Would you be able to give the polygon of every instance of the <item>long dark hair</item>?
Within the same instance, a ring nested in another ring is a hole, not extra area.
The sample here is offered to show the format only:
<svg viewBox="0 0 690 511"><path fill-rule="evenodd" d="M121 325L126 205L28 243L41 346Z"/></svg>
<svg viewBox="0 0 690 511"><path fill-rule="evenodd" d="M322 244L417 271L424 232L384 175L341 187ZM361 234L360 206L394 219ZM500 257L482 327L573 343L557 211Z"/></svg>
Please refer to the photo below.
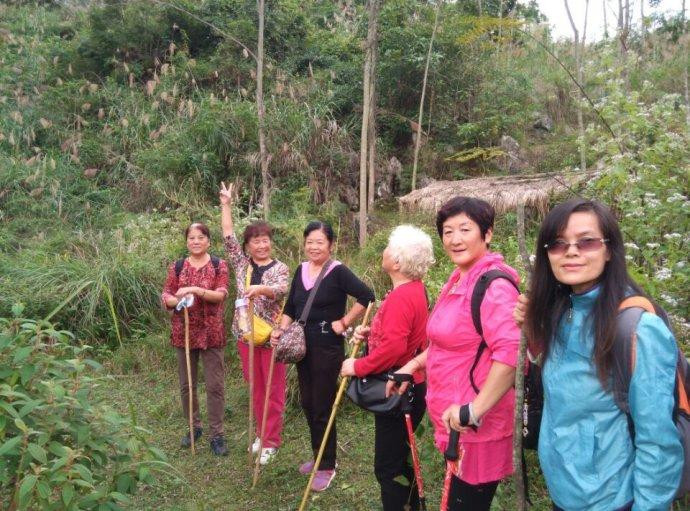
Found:
<svg viewBox="0 0 690 511"><path fill-rule="evenodd" d="M554 342L558 325L564 313L569 309L571 288L557 281L553 273L544 245L555 241L566 227L571 214L578 212L592 212L597 218L603 237L609 241L605 244L610 256L599 278L600 292L594 305L593 315L588 321L594 332L594 347L593 356L598 376L602 384L606 389L612 361L618 305L629 294L647 296L628 274L625 259L625 249L621 232L616 219L608 207L600 202L579 198L575 198L556 206L547 215L542 223L538 237L534 272L532 278L531 293L525 320L525 329L528 338L547 358Z"/></svg>

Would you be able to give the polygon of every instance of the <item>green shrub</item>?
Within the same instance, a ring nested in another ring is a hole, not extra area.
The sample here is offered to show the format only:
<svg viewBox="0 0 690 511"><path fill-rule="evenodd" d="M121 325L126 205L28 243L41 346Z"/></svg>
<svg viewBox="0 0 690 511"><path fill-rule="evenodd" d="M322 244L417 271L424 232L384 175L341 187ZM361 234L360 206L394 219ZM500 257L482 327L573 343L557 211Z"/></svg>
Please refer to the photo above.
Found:
<svg viewBox="0 0 690 511"><path fill-rule="evenodd" d="M88 348L73 346L74 337L70 332L58 330L49 322L17 318L11 319L0 318L0 450L0 502L4 508L59 510L104 509L120 509L130 501L128 495L135 493L140 483L151 484L153 472L167 469L163 454L148 443L146 431L136 425L134 421L115 412L106 402L106 395L98 388L107 384L107 379L99 374L100 365L88 357ZM18 317L23 312L20 307L14 307Z"/></svg>

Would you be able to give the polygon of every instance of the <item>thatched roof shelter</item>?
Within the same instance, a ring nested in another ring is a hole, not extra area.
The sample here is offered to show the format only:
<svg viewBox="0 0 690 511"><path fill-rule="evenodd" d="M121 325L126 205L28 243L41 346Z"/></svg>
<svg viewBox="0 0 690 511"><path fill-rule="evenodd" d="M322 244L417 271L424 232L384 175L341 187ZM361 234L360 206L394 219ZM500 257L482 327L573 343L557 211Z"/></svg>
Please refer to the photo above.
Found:
<svg viewBox="0 0 690 511"><path fill-rule="evenodd" d="M421 210L435 213L447 200L460 195L480 198L492 204L498 215L514 209L522 202L527 207L531 207L542 213L548 211L550 197L576 189L580 184L592 177L593 173L555 173L509 176L495 176L474 178L456 181L437 181L423 188L416 190L398 199L401 210Z"/></svg>

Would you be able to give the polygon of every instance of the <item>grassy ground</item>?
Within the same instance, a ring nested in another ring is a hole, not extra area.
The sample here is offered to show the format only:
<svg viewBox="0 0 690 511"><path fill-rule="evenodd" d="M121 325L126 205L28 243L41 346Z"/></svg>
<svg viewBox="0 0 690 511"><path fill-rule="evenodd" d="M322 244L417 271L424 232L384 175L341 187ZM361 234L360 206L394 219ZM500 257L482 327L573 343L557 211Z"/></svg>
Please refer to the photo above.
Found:
<svg viewBox="0 0 690 511"><path fill-rule="evenodd" d="M137 351L122 351L116 356L117 366L109 367L109 372L115 373L109 392L113 401L125 412L134 413L139 424L150 429L154 443L165 451L179 475L161 475L154 486L141 488L131 509L152 510L268 510L285 511L297 509L308 478L297 473L297 465L308 458L310 453L307 428L294 391L289 390L282 448L273 462L262 470L260 479L255 489L251 490L251 474L248 467L246 430L247 390L243 382L233 345L228 347L228 374L226 382L226 435L231 453L223 459L210 454L207 435L199 442L196 456L178 447L185 428L185 420L182 415L171 349L161 351L160 344L167 342L160 338L144 340L136 347ZM346 402L338 414L338 472L331 488L327 492L311 496L308 508L313 511L322 510L367 511L380 509L379 488L373 474L373 417ZM440 496L443 466L440 454L432 447L429 426L423 426L418 440L429 509L437 508ZM535 511L550 509L541 477L536 472L533 452L527 460L532 468L531 483ZM493 510L510 510L515 508L511 483L500 484ZM205 421L205 395L202 388L200 398L203 417ZM294 369L288 377L294 379Z"/></svg>

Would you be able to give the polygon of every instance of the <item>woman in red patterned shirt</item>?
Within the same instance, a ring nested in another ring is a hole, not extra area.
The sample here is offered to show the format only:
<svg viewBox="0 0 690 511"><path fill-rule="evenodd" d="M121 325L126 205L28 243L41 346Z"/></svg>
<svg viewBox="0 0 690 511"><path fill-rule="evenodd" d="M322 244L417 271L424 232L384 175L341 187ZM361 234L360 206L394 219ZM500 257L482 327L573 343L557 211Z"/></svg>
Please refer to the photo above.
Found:
<svg viewBox="0 0 690 511"><path fill-rule="evenodd" d="M187 295L194 295L194 304L188 309L189 319L190 356L193 394L193 416L194 430L183 437L181 445L188 448L191 444L190 434L197 440L202 436L202 430L196 389L198 359L202 359L206 384L208 417L211 434L211 450L216 455L228 455L224 437L223 420L225 406L224 395L224 348L226 344L224 321L224 301L227 295L228 267L224 261L209 255L210 236L208 227L201 223L193 223L185 230L185 235L189 256L169 265L162 300L168 309L173 310L172 319L171 343L177 352L179 382L184 413L188 417L189 388L187 377L185 353L184 314L173 309Z"/></svg>

